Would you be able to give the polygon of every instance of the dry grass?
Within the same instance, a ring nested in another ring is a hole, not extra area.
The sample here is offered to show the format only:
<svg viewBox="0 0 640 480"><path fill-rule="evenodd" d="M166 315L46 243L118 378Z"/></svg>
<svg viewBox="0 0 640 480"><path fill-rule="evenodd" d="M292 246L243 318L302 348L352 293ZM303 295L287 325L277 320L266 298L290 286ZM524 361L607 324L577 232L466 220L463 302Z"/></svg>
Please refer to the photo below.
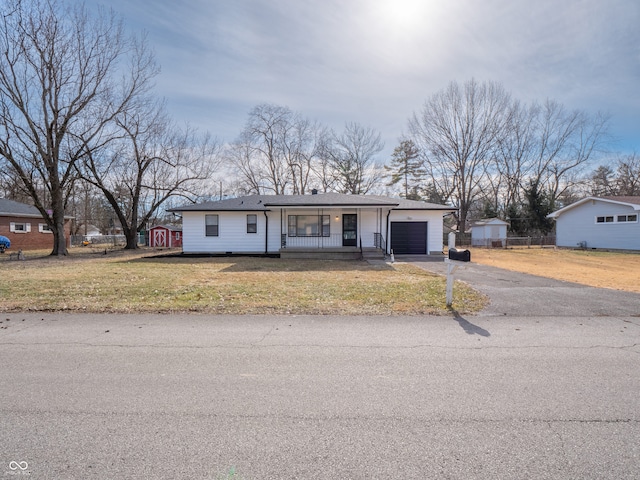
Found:
<svg viewBox="0 0 640 480"><path fill-rule="evenodd" d="M193 312L235 314L282 314L417 315L448 313L445 303L445 279L408 264L389 265L385 264L375 265L357 261L302 261L267 258L234 257L230 258L151 257L159 252L147 251L131 253L120 250L103 255L105 249L92 251L87 249L73 249L70 258L59 259L45 256L48 252L27 252L27 261L8 261L8 257L0 258L0 285L1 311L36 310L103 312ZM461 313L472 313L482 308L486 301L484 297L463 284L457 284L454 297L454 307Z"/></svg>
<svg viewBox="0 0 640 480"><path fill-rule="evenodd" d="M597 251L541 248L501 249L477 249L472 249L471 257L473 262L521 272L603 288L608 288L640 293L640 254Z"/></svg>

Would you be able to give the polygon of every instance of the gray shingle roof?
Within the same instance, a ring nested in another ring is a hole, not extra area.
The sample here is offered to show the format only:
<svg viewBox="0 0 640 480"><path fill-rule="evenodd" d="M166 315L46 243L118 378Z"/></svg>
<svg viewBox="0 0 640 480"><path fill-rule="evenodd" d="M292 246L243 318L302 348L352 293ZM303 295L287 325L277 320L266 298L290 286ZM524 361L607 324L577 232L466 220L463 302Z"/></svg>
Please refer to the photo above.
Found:
<svg viewBox="0 0 640 480"><path fill-rule="evenodd" d="M268 198L275 198L278 196L260 195L254 195L250 196L240 197L217 201L213 201L197 204L187 205L170 209L171 212L194 211L262 211L267 210L264 203Z"/></svg>
<svg viewBox="0 0 640 480"><path fill-rule="evenodd" d="M609 200L617 201L619 202L640 205L640 196L607 196L603 197L600 197Z"/></svg>
<svg viewBox="0 0 640 480"><path fill-rule="evenodd" d="M388 207L401 210L444 210L451 211L456 210L449 206L382 196L356 195L351 195L335 193L326 193L313 195L254 195L178 207L168 210L173 212L194 211L262 211L267 210L271 207L302 207L306 206L313 207Z"/></svg>
<svg viewBox="0 0 640 480"><path fill-rule="evenodd" d="M42 216L38 210L33 206L11 200L2 198L0 198L0 216L12 216L31 217L35 217L42 218Z"/></svg>

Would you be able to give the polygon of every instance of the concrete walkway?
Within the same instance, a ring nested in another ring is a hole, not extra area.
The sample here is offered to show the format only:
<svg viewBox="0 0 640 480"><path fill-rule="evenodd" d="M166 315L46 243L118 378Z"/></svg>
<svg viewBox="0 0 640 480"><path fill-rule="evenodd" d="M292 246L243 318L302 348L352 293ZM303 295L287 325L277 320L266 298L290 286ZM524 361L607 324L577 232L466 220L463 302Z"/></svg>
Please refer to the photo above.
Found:
<svg viewBox="0 0 640 480"><path fill-rule="evenodd" d="M579 284L505 270L471 262L467 265L459 267L455 273L455 278L467 284L490 297L490 303L486 309L480 312L481 316L507 315L512 316L625 316L640 317L640 294L607 289L590 287ZM446 275L447 267L443 258L435 258L423 256L395 256L395 262L409 262L436 274Z"/></svg>

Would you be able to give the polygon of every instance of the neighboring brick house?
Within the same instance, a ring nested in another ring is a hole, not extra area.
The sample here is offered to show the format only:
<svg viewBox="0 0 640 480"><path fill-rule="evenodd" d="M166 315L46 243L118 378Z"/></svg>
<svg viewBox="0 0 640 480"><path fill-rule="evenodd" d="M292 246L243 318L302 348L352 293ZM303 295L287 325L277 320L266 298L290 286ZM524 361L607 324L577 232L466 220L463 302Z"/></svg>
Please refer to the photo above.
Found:
<svg viewBox="0 0 640 480"><path fill-rule="evenodd" d="M11 251L28 250L53 248L53 234L49 229L47 224L38 210L32 206L11 200L0 198L0 235L10 238L11 244ZM72 217L65 217L65 234L67 241L67 246L70 246L70 221Z"/></svg>

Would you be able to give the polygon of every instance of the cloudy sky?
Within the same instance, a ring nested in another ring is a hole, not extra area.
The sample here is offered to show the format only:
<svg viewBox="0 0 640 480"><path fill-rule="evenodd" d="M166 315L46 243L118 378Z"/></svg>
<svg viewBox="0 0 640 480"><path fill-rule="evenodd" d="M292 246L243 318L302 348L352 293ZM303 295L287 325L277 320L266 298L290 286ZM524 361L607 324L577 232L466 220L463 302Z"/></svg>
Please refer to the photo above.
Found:
<svg viewBox="0 0 640 480"><path fill-rule="evenodd" d="M87 0L87 6L102 4L120 13L130 31L146 30L163 71L157 80L158 93L166 98L174 118L189 123L227 142L238 136L252 107L263 102L282 105L340 131L351 120L380 131L386 143L385 155L391 152L406 129L407 120L429 97L454 81L462 83L470 79L499 81L515 97L526 102L555 99L569 108L611 114L611 131L617 140L612 149L623 152L640 151L640 1L634 0L268 0Z"/></svg>

